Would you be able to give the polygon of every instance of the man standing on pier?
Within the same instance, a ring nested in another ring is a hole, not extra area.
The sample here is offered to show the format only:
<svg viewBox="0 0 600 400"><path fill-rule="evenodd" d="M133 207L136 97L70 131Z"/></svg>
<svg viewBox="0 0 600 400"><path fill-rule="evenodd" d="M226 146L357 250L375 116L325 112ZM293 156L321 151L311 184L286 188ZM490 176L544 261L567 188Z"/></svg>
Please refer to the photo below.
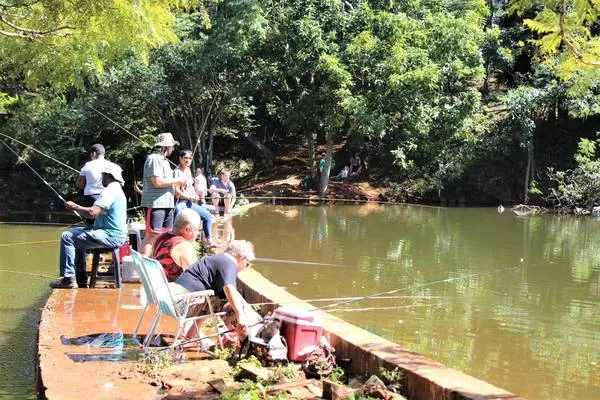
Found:
<svg viewBox="0 0 600 400"><path fill-rule="evenodd" d="M179 142L175 141L171 133L159 133L153 152L146 159L143 171L143 189L141 205L145 210L145 217L146 225L144 238L141 244L141 253L148 257L152 255L152 248L157 239L162 233L170 231L173 225L174 211L175 204L174 199L174 186L187 183L187 177L175 177L167 159L172 153Z"/></svg>
<svg viewBox="0 0 600 400"><path fill-rule="evenodd" d="M99 197L104 188L102 185L102 171L105 165L108 162L105 158L105 147L101 144L94 144L89 148L90 161L86 162L81 170L76 182L77 187L84 190L84 194L83 207L91 207ZM91 219L87 219L86 222L88 226L92 226L95 220Z"/></svg>
<svg viewBox="0 0 600 400"><path fill-rule="evenodd" d="M114 163L106 162L105 166L101 169L103 190L98 198L91 207L85 207L70 201L65 202L65 207L69 210L74 210L86 218L94 219L93 228L78 227L62 233L60 248L60 270L61 278L50 283L50 287L57 288L74 289L78 288L76 277L76 269L83 277L85 273L85 253L87 249L119 247L124 244L127 238L126 215L126 198L122 189L124 182L121 168ZM79 253L79 257L75 256Z"/></svg>

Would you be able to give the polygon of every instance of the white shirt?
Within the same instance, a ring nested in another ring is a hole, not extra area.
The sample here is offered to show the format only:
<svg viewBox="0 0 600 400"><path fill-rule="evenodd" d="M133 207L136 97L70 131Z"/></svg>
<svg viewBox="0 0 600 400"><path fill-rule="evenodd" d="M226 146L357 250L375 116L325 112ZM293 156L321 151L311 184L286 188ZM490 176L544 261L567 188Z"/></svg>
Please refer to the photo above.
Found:
<svg viewBox="0 0 600 400"><path fill-rule="evenodd" d="M102 184L102 171L104 167L108 161L103 158L87 161L80 172L80 176L84 176L86 182L84 190L84 195L89 195L100 194L104 188Z"/></svg>

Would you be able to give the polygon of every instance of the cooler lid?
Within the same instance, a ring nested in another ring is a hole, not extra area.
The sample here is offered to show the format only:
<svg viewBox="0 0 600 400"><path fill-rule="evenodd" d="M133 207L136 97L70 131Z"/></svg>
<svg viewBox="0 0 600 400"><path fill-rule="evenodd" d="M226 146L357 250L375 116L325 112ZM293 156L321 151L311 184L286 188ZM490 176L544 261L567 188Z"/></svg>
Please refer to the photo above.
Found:
<svg viewBox="0 0 600 400"><path fill-rule="evenodd" d="M308 322L312 323L320 321L319 316L314 313L307 310L302 310L296 309L289 307L278 307L274 312L274 316L277 317L278 315L285 318L299 320Z"/></svg>

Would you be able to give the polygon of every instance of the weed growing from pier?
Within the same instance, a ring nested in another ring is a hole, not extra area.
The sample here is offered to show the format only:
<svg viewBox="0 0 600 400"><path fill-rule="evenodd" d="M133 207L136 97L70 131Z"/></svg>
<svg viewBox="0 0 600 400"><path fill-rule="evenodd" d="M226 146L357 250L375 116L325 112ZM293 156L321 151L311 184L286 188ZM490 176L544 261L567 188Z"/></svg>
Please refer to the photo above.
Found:
<svg viewBox="0 0 600 400"><path fill-rule="evenodd" d="M274 382L287 381L292 381L299 377L299 371L297 366L292 363L285 366L279 365L272 368L271 371L270 381Z"/></svg>
<svg viewBox="0 0 600 400"><path fill-rule="evenodd" d="M402 371L397 367L392 370L390 370L380 367L378 375L390 390L397 392L399 391L404 375Z"/></svg>
<svg viewBox="0 0 600 400"><path fill-rule="evenodd" d="M164 370L172 366L174 362L172 355L167 352L163 351L156 351L158 352L153 352L143 355L140 361L140 370L143 374L148 376L152 378L156 378L160 376Z"/></svg>
<svg viewBox="0 0 600 400"><path fill-rule="evenodd" d="M334 367L330 374L329 373L328 379L336 383L343 384L345 383L345 373L344 371L341 367L337 366L335 367Z"/></svg>

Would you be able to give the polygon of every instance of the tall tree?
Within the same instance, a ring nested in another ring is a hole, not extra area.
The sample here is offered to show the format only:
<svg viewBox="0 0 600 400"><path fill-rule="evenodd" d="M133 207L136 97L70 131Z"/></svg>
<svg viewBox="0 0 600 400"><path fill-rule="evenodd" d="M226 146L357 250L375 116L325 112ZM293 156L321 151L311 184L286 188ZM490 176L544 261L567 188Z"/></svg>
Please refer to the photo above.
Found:
<svg viewBox="0 0 600 400"><path fill-rule="evenodd" d="M132 1L106 0L38 0L34 1L8 0L0 3L0 71L23 80L27 86L50 85L60 90L70 86L82 87L89 74L103 71L106 64L116 60L129 52L147 60L151 48L178 40L173 28L175 21L173 10L184 7L203 10L203 0L154 0Z"/></svg>
<svg viewBox="0 0 600 400"><path fill-rule="evenodd" d="M523 23L540 36L531 40L539 49L543 60L546 64L554 67L561 78L573 82L575 91L584 91L591 87L595 87L600 77L600 40L597 24L600 13L600 0L546 0L542 2L534 0L513 0L510 5L510 10L520 15L533 14L533 18L526 18Z"/></svg>

